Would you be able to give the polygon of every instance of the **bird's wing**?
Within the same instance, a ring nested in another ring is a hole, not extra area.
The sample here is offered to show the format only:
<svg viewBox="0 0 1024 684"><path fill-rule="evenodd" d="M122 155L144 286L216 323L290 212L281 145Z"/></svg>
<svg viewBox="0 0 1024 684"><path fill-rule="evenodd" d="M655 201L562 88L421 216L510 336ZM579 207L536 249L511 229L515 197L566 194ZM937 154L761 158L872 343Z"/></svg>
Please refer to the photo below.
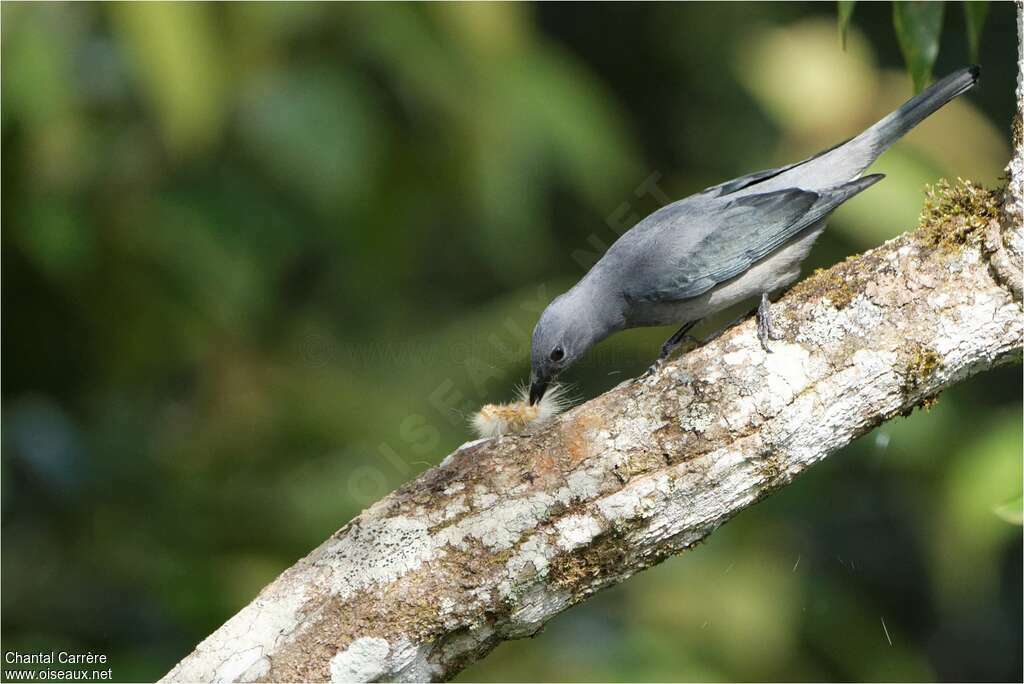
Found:
<svg viewBox="0 0 1024 684"><path fill-rule="evenodd" d="M701 295L720 283L738 275L788 242L802 231L826 216L847 199L884 177L877 173L822 192L793 188L706 203L680 203L679 209L651 215L652 224L637 226L639 239L630 251L635 254L624 293L628 299L652 301L676 301Z"/></svg>

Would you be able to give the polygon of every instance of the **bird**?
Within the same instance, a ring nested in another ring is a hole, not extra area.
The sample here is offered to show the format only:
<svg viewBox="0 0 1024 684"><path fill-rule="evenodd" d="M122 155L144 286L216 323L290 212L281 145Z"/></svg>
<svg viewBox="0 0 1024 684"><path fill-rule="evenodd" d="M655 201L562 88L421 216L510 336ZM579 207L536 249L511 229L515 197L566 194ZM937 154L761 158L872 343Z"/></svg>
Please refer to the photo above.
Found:
<svg viewBox="0 0 1024 684"><path fill-rule="evenodd" d="M649 372L655 371L684 340L690 330L704 318L740 302L760 296L756 311L758 341L770 353L770 341L779 337L771 316L770 299L798 279L802 263L836 207L883 179L883 174L861 175L888 148L928 116L978 83L981 68L974 64L947 75L856 136L798 162L745 175L708 188L656 210L620 236L573 287L555 298L543 311L532 333L529 404L539 402L552 380L580 359L591 347L616 332L629 328L668 325L682 326L665 342Z"/></svg>

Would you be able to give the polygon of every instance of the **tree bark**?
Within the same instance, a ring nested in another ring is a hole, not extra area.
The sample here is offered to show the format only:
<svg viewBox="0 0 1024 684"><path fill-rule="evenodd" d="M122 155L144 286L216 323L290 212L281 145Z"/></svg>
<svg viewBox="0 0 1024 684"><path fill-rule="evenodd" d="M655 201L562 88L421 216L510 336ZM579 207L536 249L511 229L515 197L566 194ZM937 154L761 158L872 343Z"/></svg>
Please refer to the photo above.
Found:
<svg viewBox="0 0 1024 684"><path fill-rule="evenodd" d="M165 677L164 681L438 680L450 677L504 640L533 635L555 614L671 555L693 547L728 519L883 422L930 403L943 389L988 368L1020 359L1024 335L1021 302L1024 194L1018 111L1009 184L1002 207L994 207L990 193L960 188L941 195L922 227L802 281L772 307L784 337L762 352L750 319L666 366L649 379L631 380L561 416L539 434L480 440L463 445L439 464L369 508L265 588L256 599L211 635Z"/></svg>

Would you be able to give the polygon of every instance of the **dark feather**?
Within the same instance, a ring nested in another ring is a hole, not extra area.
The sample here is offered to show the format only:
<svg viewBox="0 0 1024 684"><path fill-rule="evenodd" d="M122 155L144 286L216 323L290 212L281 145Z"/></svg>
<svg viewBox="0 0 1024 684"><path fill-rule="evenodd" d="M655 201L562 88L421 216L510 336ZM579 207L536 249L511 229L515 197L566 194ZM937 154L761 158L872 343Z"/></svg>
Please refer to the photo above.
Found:
<svg viewBox="0 0 1024 684"><path fill-rule="evenodd" d="M884 177L876 174L819 192L794 188L714 200L717 206L711 207L704 203L680 202L654 214L631 231L640 242L622 251L645 256L632 264L622 264L630 271L623 294L632 301L677 301L695 297L740 274L787 243L802 231L825 217L846 200Z"/></svg>

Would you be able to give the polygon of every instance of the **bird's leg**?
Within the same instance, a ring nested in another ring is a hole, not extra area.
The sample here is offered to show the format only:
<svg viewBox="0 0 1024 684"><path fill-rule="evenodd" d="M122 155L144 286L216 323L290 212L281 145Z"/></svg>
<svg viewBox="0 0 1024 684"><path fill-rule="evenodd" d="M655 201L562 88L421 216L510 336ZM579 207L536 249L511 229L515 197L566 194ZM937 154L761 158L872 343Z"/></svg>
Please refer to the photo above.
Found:
<svg viewBox="0 0 1024 684"><path fill-rule="evenodd" d="M770 309L770 303L767 292L763 292L761 298L756 314L757 316L757 335L762 347L766 352L771 353L768 342L771 340L778 340L782 337L775 326Z"/></svg>
<svg viewBox="0 0 1024 684"><path fill-rule="evenodd" d="M641 377L647 377L656 371L682 342L689 337L687 333L700 322L700 319L686 323L681 326L673 335L668 338L662 346L659 355L655 361Z"/></svg>

